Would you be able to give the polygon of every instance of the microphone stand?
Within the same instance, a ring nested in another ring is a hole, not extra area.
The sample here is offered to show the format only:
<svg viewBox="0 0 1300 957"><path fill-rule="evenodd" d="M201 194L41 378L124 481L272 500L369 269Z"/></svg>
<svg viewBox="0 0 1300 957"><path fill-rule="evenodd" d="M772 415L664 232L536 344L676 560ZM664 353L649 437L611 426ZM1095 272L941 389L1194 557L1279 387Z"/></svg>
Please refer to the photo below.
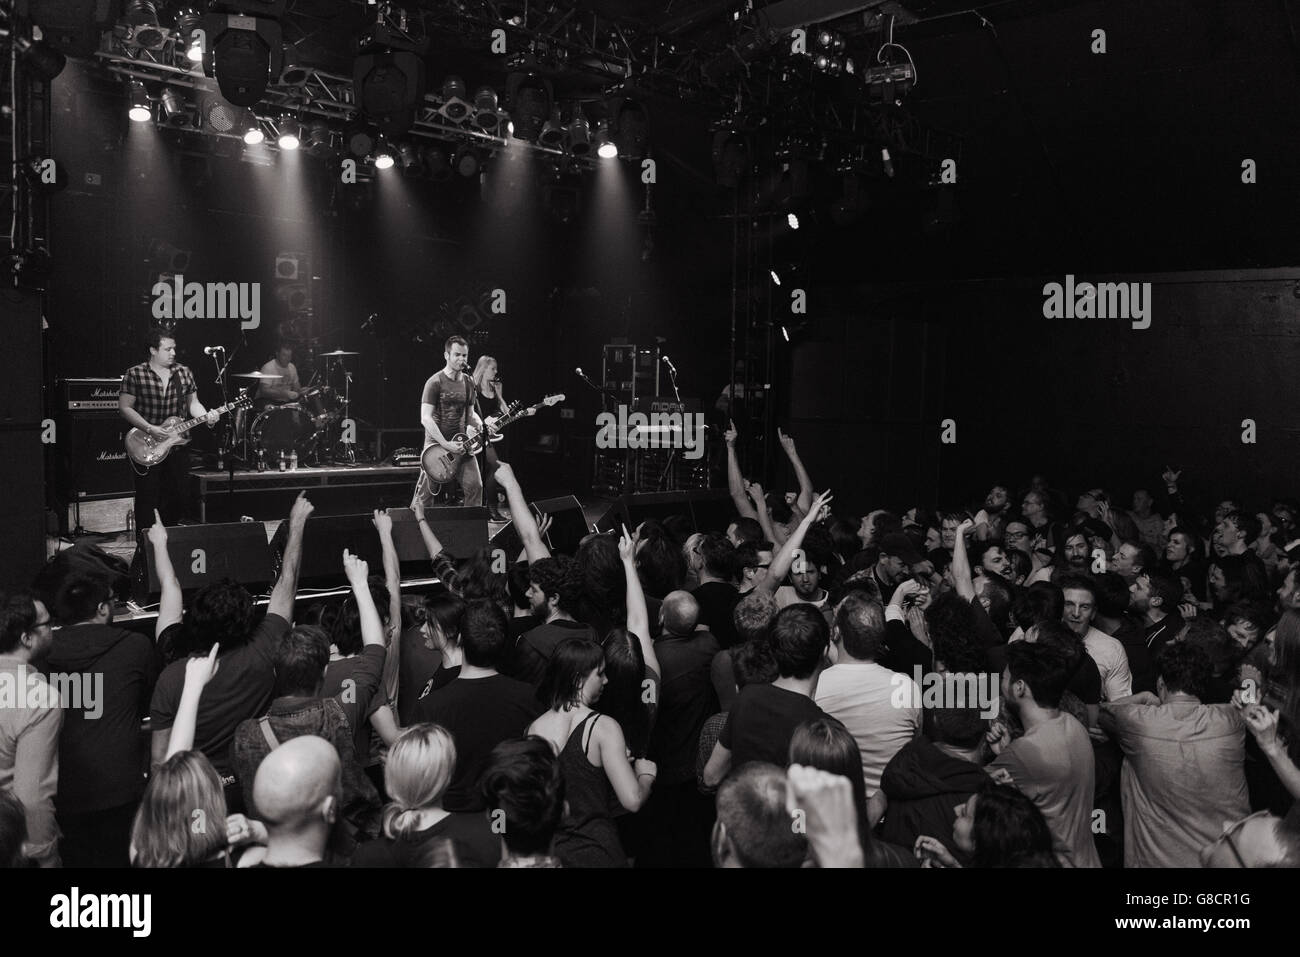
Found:
<svg viewBox="0 0 1300 957"><path fill-rule="evenodd" d="M677 449L675 444L671 449L664 469L657 484L658 489L662 491L669 491L674 490L664 487L674 466ZM681 410L681 400L678 388L675 368L670 361L665 361L667 366L676 401L679 407L679 414L684 418L684 414Z"/></svg>

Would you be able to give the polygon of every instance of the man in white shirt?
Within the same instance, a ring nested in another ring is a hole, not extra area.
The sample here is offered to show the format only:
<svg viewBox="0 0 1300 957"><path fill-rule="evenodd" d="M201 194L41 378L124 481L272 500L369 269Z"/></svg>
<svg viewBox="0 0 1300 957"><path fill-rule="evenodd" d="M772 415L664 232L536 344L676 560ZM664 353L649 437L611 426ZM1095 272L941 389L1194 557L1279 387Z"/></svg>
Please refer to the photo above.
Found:
<svg viewBox="0 0 1300 957"><path fill-rule="evenodd" d="M910 677L896 673L875 662L885 649L885 621L882 605L858 593L850 593L836 608L830 654L833 665L821 673L814 699L821 709L843 723L857 742L861 754L867 795L870 799L879 788L884 768L898 751L921 731L921 709L914 704L922 700L920 691ZM895 702L907 702L901 708Z"/></svg>
<svg viewBox="0 0 1300 957"><path fill-rule="evenodd" d="M1065 609L1063 620L1067 627L1082 639L1086 650L1096 663L1102 679L1102 701L1113 701L1132 695L1132 679L1127 656L1122 643L1091 625L1097 610L1096 587L1088 576L1070 574L1061 577L1057 583L1064 593Z"/></svg>
<svg viewBox="0 0 1300 957"><path fill-rule="evenodd" d="M256 398L277 402L296 402L300 396L301 388L298 372L292 360L293 356L292 346L286 343L281 343L277 350L276 356L263 365L260 371L264 374L281 378L261 380Z"/></svg>

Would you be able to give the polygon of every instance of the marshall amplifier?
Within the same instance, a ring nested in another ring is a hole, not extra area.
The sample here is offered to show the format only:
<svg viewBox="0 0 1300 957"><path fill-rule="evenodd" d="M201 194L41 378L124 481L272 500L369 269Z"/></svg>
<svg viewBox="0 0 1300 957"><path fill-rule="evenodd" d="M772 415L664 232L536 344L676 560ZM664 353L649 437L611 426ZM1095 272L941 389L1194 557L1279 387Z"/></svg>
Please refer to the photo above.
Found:
<svg viewBox="0 0 1300 957"><path fill-rule="evenodd" d="M59 488L67 501L129 497L135 493L131 465L126 456L124 441L130 425L117 414L86 414L68 413L58 425L58 442Z"/></svg>
<svg viewBox="0 0 1300 957"><path fill-rule="evenodd" d="M118 409L118 396L122 378L80 378L63 380L63 408L73 413L98 412L109 412L116 413Z"/></svg>

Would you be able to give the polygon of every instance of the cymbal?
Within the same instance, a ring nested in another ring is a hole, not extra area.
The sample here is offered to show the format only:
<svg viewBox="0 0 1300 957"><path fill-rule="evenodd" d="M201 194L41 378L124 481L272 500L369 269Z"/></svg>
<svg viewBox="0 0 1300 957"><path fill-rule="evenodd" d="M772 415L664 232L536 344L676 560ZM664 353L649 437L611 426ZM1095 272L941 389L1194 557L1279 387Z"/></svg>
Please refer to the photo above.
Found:
<svg viewBox="0 0 1300 957"><path fill-rule="evenodd" d="M277 380L285 378L283 375L266 374L259 371L255 372L234 374L234 377L262 380Z"/></svg>
<svg viewBox="0 0 1300 957"><path fill-rule="evenodd" d="M336 351L318 354L322 357L358 356L360 352L337 350Z"/></svg>

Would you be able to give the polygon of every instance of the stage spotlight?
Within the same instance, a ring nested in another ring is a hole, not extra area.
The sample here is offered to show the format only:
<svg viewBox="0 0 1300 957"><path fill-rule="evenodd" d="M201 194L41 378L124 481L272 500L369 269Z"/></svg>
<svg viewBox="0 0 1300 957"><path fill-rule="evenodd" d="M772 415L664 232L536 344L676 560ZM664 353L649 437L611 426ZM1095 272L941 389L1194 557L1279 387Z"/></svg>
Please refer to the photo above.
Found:
<svg viewBox="0 0 1300 957"><path fill-rule="evenodd" d="M182 126L189 125L190 119L181 96L174 88L164 87L161 97L161 101L166 122L173 126Z"/></svg>
<svg viewBox="0 0 1300 957"><path fill-rule="evenodd" d="M279 135L277 141L279 148L283 150L296 150L300 147L303 134L302 125L292 118L283 117L279 125Z"/></svg>
<svg viewBox="0 0 1300 957"><path fill-rule="evenodd" d="M126 0L122 22L129 27L129 42L143 49L154 50L162 49L166 45L167 32L161 28L158 17L157 4L152 0Z"/></svg>
<svg viewBox="0 0 1300 957"><path fill-rule="evenodd" d="M471 178L479 172L480 166L479 158L475 151L466 144L457 150L453 163L456 170L462 177Z"/></svg>
<svg viewBox="0 0 1300 957"><path fill-rule="evenodd" d="M632 100L624 100L616 109L615 141L619 154L637 159L644 158L648 143L648 119L644 106Z"/></svg>
<svg viewBox="0 0 1300 957"><path fill-rule="evenodd" d="M449 76L444 80L441 90L441 94L444 101L438 112L454 123L461 124L471 113L471 107L466 100L467 92L464 80L457 76Z"/></svg>
<svg viewBox="0 0 1300 957"><path fill-rule="evenodd" d="M305 86L310 76L310 70L300 62L296 51L292 46L285 50L283 66L280 75L280 84L288 86Z"/></svg>
<svg viewBox="0 0 1300 957"><path fill-rule="evenodd" d="M229 133L235 130L244 111L237 109L229 104L217 94L205 93L200 95L200 116L204 125L213 132L220 133Z"/></svg>
<svg viewBox="0 0 1300 957"><path fill-rule="evenodd" d="M129 84L129 90L130 102L128 114L131 120L137 122L147 122L153 117L144 83L138 80L131 80Z"/></svg>
<svg viewBox="0 0 1300 957"><path fill-rule="evenodd" d="M788 343L791 339L789 330L788 326L782 325L781 330L784 340Z"/></svg>
<svg viewBox="0 0 1300 957"><path fill-rule="evenodd" d="M391 137L406 133L414 123L417 108L424 96L426 85L424 60L417 54L404 51L362 55L354 59L353 88L362 113L376 122L383 133Z"/></svg>
<svg viewBox="0 0 1300 957"><path fill-rule="evenodd" d="M513 125L512 136L529 142L536 142L552 108L552 96L549 82L531 73L512 73L509 77L511 107L510 114Z"/></svg>
<svg viewBox="0 0 1300 957"><path fill-rule="evenodd" d="M787 214L787 220L789 227L793 230L799 230L800 224L798 216L794 212Z"/></svg>
<svg viewBox="0 0 1300 957"><path fill-rule="evenodd" d="M380 145L375 153L374 162L376 169L385 170L392 168L395 164L395 159L389 148L385 145Z"/></svg>
<svg viewBox="0 0 1300 957"><path fill-rule="evenodd" d="M344 133L344 138L350 153L357 158L364 158L371 154L378 140L377 132L372 125L359 119L354 119L347 124Z"/></svg>
<svg viewBox="0 0 1300 957"><path fill-rule="evenodd" d="M21 61L34 73L42 79L47 81L52 80L60 74L66 65L66 58L64 54L43 41L35 42L23 36L17 36L14 41Z"/></svg>
<svg viewBox="0 0 1300 957"><path fill-rule="evenodd" d="M328 125L321 121L314 121L310 125L307 136L307 150L310 155L318 157L327 154L331 148L331 134Z"/></svg>
<svg viewBox="0 0 1300 957"><path fill-rule="evenodd" d="M600 120L597 124L597 129L595 137L597 155L604 159L611 159L618 157L618 149L613 141L609 131L609 126L607 120Z"/></svg>
<svg viewBox="0 0 1300 957"><path fill-rule="evenodd" d="M778 273L775 269L770 269L769 274L772 280L778 287L781 285L781 281L780 277Z"/></svg>
<svg viewBox="0 0 1300 957"><path fill-rule="evenodd" d="M828 49L832 47L834 40L834 35L831 31L823 29L818 32L817 37L817 42L818 46Z"/></svg>
<svg viewBox="0 0 1300 957"><path fill-rule="evenodd" d="M243 132L243 140L247 146L257 145L264 142L265 136L260 124L259 119L255 116L250 116L247 120Z"/></svg>
<svg viewBox="0 0 1300 957"><path fill-rule="evenodd" d="M271 77L279 77L283 64L283 43L281 25L274 19L211 12L202 22L208 40L204 63L205 76L215 77L222 94L229 102L238 106L252 107L261 100Z"/></svg>
<svg viewBox="0 0 1300 957"><path fill-rule="evenodd" d="M501 118L498 108L498 96L495 90L490 87L484 86L476 90L474 100L474 120L479 129L486 133L495 134L500 126Z"/></svg>
<svg viewBox="0 0 1300 957"><path fill-rule="evenodd" d="M589 123L580 112L569 125L567 130L569 149L575 156L585 156L590 152L591 144L591 135Z"/></svg>
<svg viewBox="0 0 1300 957"><path fill-rule="evenodd" d="M562 148L568 133L560 120L560 108L554 108L550 117L544 125L539 136L539 144L551 148Z"/></svg>
<svg viewBox="0 0 1300 957"><path fill-rule="evenodd" d="M428 146L423 149L423 164L431 179L438 182L447 181L451 176L452 172L451 167L446 151L440 147Z"/></svg>

